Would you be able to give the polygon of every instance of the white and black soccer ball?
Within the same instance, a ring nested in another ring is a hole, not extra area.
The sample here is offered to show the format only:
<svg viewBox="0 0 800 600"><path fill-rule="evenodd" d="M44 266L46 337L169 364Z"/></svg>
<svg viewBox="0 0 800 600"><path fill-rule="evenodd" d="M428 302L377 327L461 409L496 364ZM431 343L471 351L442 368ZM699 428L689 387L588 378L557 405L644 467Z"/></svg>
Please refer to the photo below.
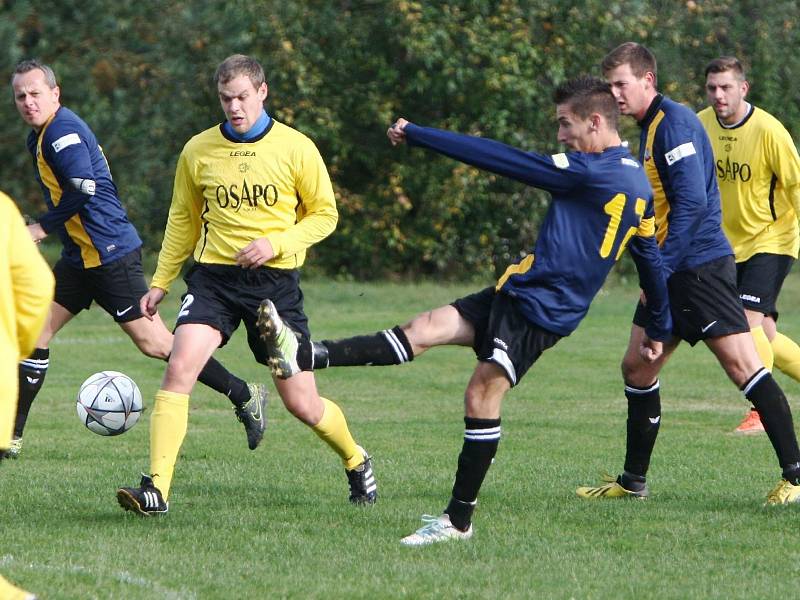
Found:
<svg viewBox="0 0 800 600"><path fill-rule="evenodd" d="M140 391L134 381L123 373L112 371L102 371L92 375L84 381L80 388L77 399L77 411L80 421L90 430L100 435L109 436L120 435L134 426L138 421L142 411L142 400Z"/></svg>

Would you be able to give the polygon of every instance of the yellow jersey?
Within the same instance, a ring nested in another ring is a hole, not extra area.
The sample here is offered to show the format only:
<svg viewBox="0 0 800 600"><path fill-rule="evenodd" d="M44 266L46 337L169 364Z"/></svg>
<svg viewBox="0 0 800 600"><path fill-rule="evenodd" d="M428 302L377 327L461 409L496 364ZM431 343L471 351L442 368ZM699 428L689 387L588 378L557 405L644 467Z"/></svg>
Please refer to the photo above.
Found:
<svg viewBox="0 0 800 600"><path fill-rule="evenodd" d="M783 254L797 258L800 245L798 218L800 211L800 157L791 137L781 123L767 112L754 107L742 123L729 128L721 126L711 106L697 113L709 136L713 149L722 203L723 229L733 247L737 262L744 262L757 253Z"/></svg>
<svg viewBox="0 0 800 600"><path fill-rule="evenodd" d="M327 237L335 228L338 217L332 185L324 163L314 143L305 135L273 119L263 134L251 141L237 141L225 135L222 125L213 127L191 138L185 146L178 160L169 217L152 286L166 290L179 273L182 264L192 252L196 263L236 265L235 254L254 240L266 236L276 256L265 264L273 268L293 269L303 265L307 248Z"/></svg>

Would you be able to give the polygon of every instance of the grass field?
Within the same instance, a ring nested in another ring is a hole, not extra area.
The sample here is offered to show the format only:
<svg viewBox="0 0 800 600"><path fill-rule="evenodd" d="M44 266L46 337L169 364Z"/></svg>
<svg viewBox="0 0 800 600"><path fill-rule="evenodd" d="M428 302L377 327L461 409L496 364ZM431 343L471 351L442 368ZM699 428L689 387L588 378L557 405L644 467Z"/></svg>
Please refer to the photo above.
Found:
<svg viewBox="0 0 800 600"><path fill-rule="evenodd" d="M797 507L766 509L761 504L781 474L766 436L741 438L730 434L748 406L705 348L681 347L662 375L663 424L649 479L653 496L648 502L579 500L574 487L596 481L603 470L615 473L622 467L626 410L618 369L637 292L632 287L618 286L602 292L579 330L547 353L505 401L501 447L482 491L472 541L419 548L403 548L397 540L418 527L420 514L441 512L448 498L463 433L462 392L475 360L468 349L439 349L403 367L338 369L318 372L320 391L341 403L357 440L374 455L381 500L372 508L349 506L346 479L338 459L306 428L289 416L274 394L271 399L268 430L260 449L251 452L226 400L199 386L192 397L189 431L176 472L168 516L143 520L120 510L114 496L116 486L135 484L148 464L148 418L122 437L102 438L83 428L77 420L73 398L83 378L100 369L121 370L137 380L149 408L163 372L163 364L144 358L97 307L82 315L53 342L48 379L30 417L22 459L0 464L0 572L46 599L491 598L746 598L795 597L800 550ZM317 338L368 332L403 321L418 311L442 304L476 287L315 282L304 285L312 328ZM250 380L266 378L266 372L252 361L241 332L217 356L233 371ZM800 310L790 314L800 291L800 278L792 276L783 293L782 330L800 340ZM798 383L778 375L796 412L800 410ZM168 322L175 316L176 298L163 311Z"/></svg>

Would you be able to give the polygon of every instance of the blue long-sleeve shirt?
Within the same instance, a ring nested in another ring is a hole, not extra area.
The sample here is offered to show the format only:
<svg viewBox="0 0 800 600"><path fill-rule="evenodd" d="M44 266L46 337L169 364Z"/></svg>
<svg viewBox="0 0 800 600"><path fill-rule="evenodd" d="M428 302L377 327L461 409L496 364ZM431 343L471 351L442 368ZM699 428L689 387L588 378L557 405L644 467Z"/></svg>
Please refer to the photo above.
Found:
<svg viewBox="0 0 800 600"><path fill-rule="evenodd" d="M41 185L48 211L39 218L39 223L47 234L57 232L63 244L62 257L77 268L90 268L110 263L141 246L142 242L120 201L105 157L93 133L85 122L67 108L61 107L39 132L32 131L28 137L27 146L32 155L37 180Z"/></svg>
<svg viewBox="0 0 800 600"><path fill-rule="evenodd" d="M542 224L532 253L518 263L511 265L498 283L497 290L517 298L524 316L534 324L560 335L568 335L578 326L614 264L627 246L632 252L652 318L646 333L654 340L670 339L672 323L669 308L665 275L654 235L654 219L652 191L641 166L623 146L611 147L600 153L575 152L547 155L523 151L496 141L407 124L405 131L409 143L430 149L455 159L544 190L552 195L552 201Z"/></svg>
<svg viewBox="0 0 800 600"><path fill-rule="evenodd" d="M665 268L670 273L696 267L712 260L734 254L721 228L720 196L716 177L713 152L707 135L700 121L692 110L666 97L657 95L640 124L641 129L639 159L653 188L657 235Z"/></svg>

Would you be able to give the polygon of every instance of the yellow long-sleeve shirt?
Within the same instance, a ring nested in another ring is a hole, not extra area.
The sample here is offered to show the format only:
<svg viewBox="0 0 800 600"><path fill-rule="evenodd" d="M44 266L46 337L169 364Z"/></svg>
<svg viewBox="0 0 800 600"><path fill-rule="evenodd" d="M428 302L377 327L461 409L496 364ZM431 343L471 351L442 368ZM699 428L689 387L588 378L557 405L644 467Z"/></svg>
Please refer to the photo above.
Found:
<svg viewBox="0 0 800 600"><path fill-rule="evenodd" d="M0 192L0 449L8 449L12 433L17 400L17 369L19 360L30 354L43 327L53 298L54 280L50 267L42 257L33 241L15 204L6 194Z"/></svg>
<svg viewBox="0 0 800 600"><path fill-rule="evenodd" d="M300 132L273 120L265 134L253 141L234 141L223 135L221 125L211 128L191 138L179 156L168 222L152 286L167 290L192 250L196 262L210 264L236 264L235 254L255 239L267 237L276 256L266 264L271 267L292 269L303 265L307 248L328 236L335 228L338 217L332 185L323 161L313 142Z"/></svg>
<svg viewBox="0 0 800 600"><path fill-rule="evenodd" d="M737 262L744 262L757 253L783 254L797 258L800 245L798 218L800 211L800 157L791 137L781 123L767 112L754 107L745 121L735 127L727 128L720 124L712 108L708 107L697 114L709 136L713 149L722 204L723 228L733 247Z"/></svg>

